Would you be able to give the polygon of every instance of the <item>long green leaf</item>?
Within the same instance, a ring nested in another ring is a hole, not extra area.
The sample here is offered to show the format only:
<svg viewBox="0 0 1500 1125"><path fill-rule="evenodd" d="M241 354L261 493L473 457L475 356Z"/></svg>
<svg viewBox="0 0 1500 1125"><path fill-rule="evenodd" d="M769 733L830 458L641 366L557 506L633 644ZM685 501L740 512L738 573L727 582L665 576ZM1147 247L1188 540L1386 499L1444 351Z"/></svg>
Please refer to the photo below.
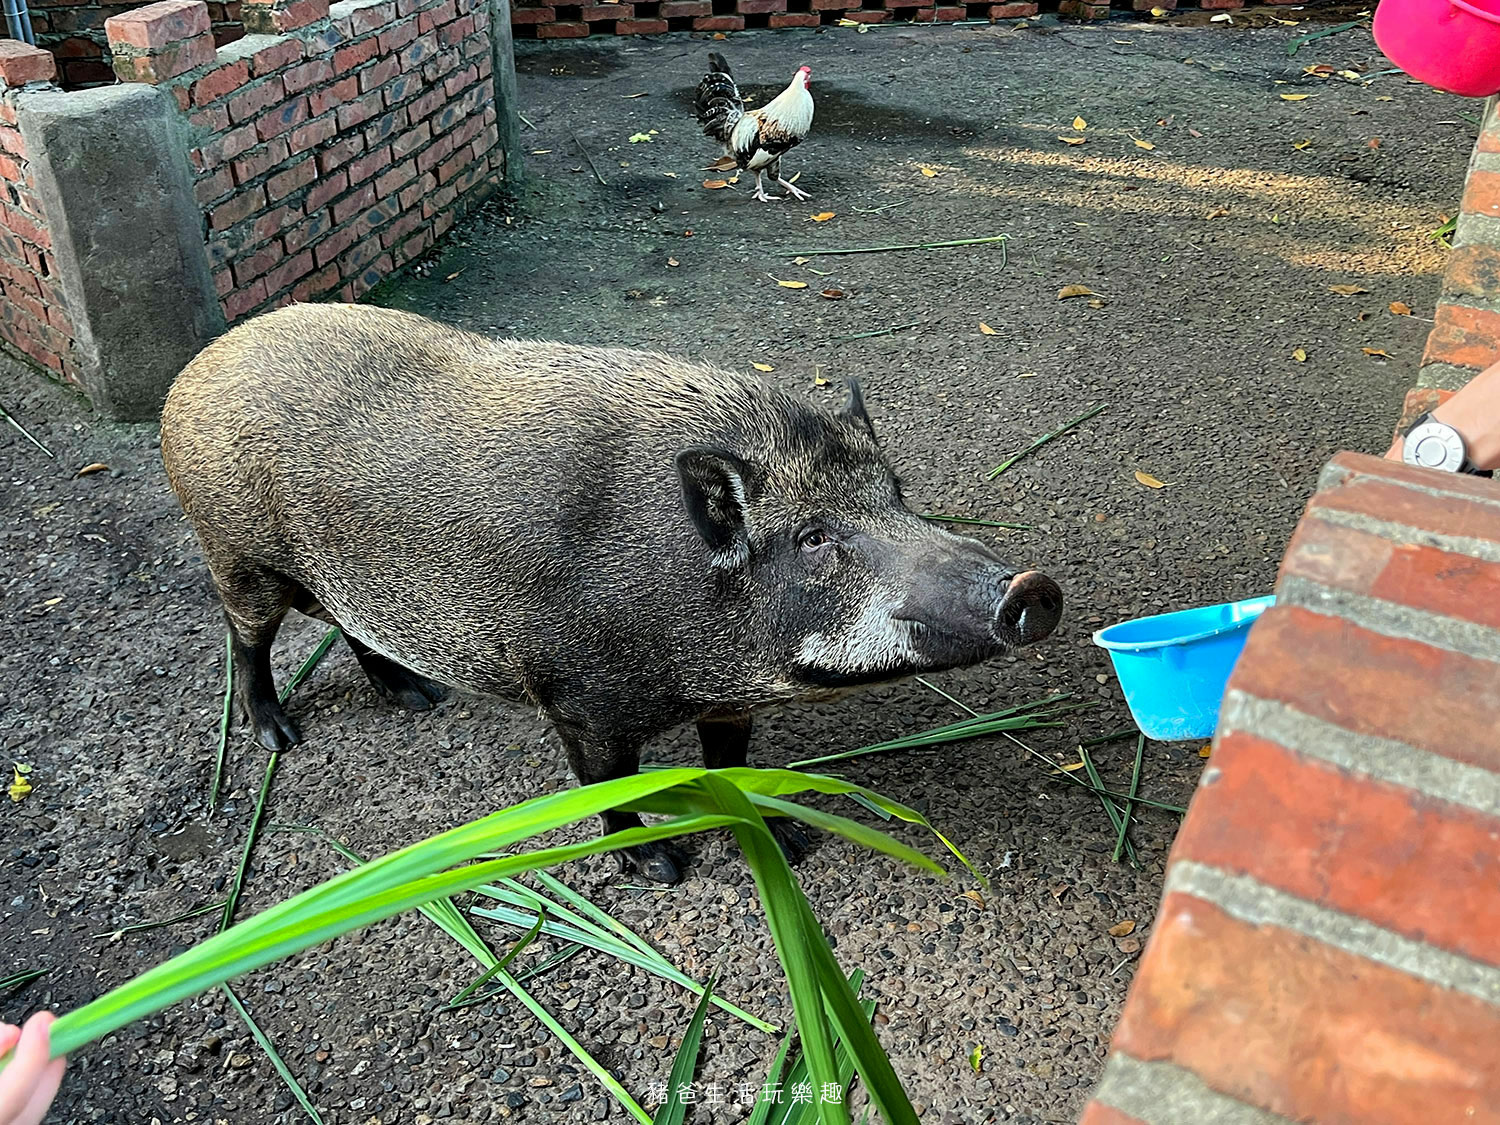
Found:
<svg viewBox="0 0 1500 1125"><path fill-rule="evenodd" d="M233 991L224 983L218 987L228 999L250 1031L253 1037L270 1059L275 1069L309 1117L318 1125L324 1125L322 1118L303 1088L297 1081L274 1046Z"/></svg>
<svg viewBox="0 0 1500 1125"><path fill-rule="evenodd" d="M630 829L581 844L551 848L447 871L471 855L510 846L517 840L589 817L627 797L652 792L702 776L703 770L687 770L634 776L540 797L415 845L321 884L259 914L59 1019L51 1031L53 1057L71 1052L121 1026L252 969L404 910L516 873L614 849L732 824L732 817L690 817L643 829Z"/></svg>
<svg viewBox="0 0 1500 1125"><path fill-rule="evenodd" d="M705 988L660 956L648 956L617 940L549 919L544 925L543 932L549 936L572 942L609 954L617 959L636 966L700 995L704 992ZM474 915L519 927L531 925L535 917L531 913L506 906L470 908ZM714 1005L768 1034L776 1034L780 1029L717 995L713 1001ZM488 889L481 886L477 891L482 894Z"/></svg>
<svg viewBox="0 0 1500 1125"><path fill-rule="evenodd" d="M669 1078L667 1101L660 1105L651 1125L683 1125L687 1104L676 1095L683 1086L689 1086L696 1070L702 1042L704 1023L717 978L711 977L696 1005L688 1027L679 1046Z"/></svg>

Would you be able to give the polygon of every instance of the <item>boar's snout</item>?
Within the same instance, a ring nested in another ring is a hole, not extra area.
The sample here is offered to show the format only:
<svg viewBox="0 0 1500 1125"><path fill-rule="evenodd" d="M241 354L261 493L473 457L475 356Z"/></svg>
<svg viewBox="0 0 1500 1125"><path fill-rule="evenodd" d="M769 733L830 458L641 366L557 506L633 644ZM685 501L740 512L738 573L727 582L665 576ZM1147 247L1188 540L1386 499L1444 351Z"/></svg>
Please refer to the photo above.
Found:
<svg viewBox="0 0 1500 1125"><path fill-rule="evenodd" d="M1010 579L992 620L991 629L996 641L1008 647L1027 645L1043 639L1053 631L1061 618L1063 601L1061 589L1055 581L1038 571L1027 571Z"/></svg>

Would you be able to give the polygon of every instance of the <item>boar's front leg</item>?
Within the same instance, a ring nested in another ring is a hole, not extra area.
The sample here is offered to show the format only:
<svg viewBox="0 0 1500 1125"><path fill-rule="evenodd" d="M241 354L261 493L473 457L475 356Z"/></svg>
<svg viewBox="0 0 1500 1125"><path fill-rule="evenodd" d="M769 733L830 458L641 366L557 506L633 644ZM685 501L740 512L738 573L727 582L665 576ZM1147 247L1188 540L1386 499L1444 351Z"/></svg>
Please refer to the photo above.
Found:
<svg viewBox="0 0 1500 1125"><path fill-rule="evenodd" d="M707 715L699 719L696 724L701 744L705 766L711 769L746 767L752 728L752 717L749 711ZM784 817L775 817L768 820L767 824L789 863L799 863L813 847L813 839L797 821Z"/></svg>
<svg viewBox="0 0 1500 1125"><path fill-rule="evenodd" d="M549 705L545 710L565 747L569 763L579 783L585 785L635 774L639 768L639 747L637 743L614 733L598 731L587 724L570 719ZM680 882L685 862L680 852L664 843L653 842L619 850L615 854L623 871L632 871L647 879L670 885ZM604 834L642 827L643 823L637 813L611 810L601 814Z"/></svg>

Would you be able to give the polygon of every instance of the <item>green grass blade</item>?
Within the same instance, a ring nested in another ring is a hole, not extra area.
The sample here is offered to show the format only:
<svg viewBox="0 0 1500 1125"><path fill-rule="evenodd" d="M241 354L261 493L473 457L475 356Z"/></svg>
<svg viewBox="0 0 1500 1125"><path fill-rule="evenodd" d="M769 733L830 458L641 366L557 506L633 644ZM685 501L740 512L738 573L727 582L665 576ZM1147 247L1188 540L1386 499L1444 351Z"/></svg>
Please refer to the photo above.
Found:
<svg viewBox="0 0 1500 1125"><path fill-rule="evenodd" d="M643 969L701 996L705 988L654 951L649 956L615 938L550 920L544 926L543 932L549 936L572 942L607 954L627 963ZM533 913L508 905L495 907L472 907L473 915L518 927L525 927L533 923ZM769 1034L776 1034L781 1029L717 995L713 1000L714 1006ZM485 893L488 888L480 887L477 892Z"/></svg>
<svg viewBox="0 0 1500 1125"><path fill-rule="evenodd" d="M551 971L567 961L585 952L587 948L577 943L573 943L553 953L537 964L514 974L516 981L521 984Z"/></svg>
<svg viewBox="0 0 1500 1125"><path fill-rule="evenodd" d="M507 953L451 999L445 1007L450 1010L462 1006L479 988L508 967L523 950L532 943L541 931L546 917L545 913L540 913L534 925L519 939L515 942Z"/></svg>
<svg viewBox="0 0 1500 1125"><path fill-rule="evenodd" d="M223 910L227 900L201 905L165 919L142 922L124 926L116 930L100 932L89 935L92 939L115 938L126 934L166 927L210 913Z"/></svg>
<svg viewBox="0 0 1500 1125"><path fill-rule="evenodd" d="M744 792L724 778L729 771L719 771L704 778L702 785L723 811L738 818L732 829L745 855L760 895L763 911L786 977L810 1071L819 1084L835 1080L834 1055L830 1030L823 1016L823 994L827 983L820 979L819 962L807 955L820 945L827 954L827 940L820 926L808 927L811 912L782 851ZM819 1103L817 1120L823 1125L847 1125L847 1118L835 1106ZM840 972L837 983L846 984Z"/></svg>
<svg viewBox="0 0 1500 1125"><path fill-rule="evenodd" d="M1143 759L1145 735L1138 735L1136 753L1130 786L1129 797L1124 806L1124 815L1118 828L1118 834L1112 856L1112 862L1119 862L1122 851L1129 842L1126 833L1134 808L1133 802L1138 790Z"/></svg>
<svg viewBox="0 0 1500 1125"><path fill-rule="evenodd" d="M341 629L333 628L328 631L283 688L278 698L283 704L314 669L341 635Z"/></svg>
<svg viewBox="0 0 1500 1125"><path fill-rule="evenodd" d="M637 844L735 824L738 819L727 816L692 816L645 828L634 828L574 845L559 846L446 871L452 860L452 832L346 873L273 907L130 981L84 1007L64 1015L52 1026L52 1057L68 1053L128 1023L265 964L392 915L505 876ZM509 818L491 816L478 823L490 822L493 835L503 839L511 834ZM634 777L600 784L633 791L648 779ZM517 806L513 812L532 806L521 819L528 824L537 818L537 805L556 795ZM470 842L474 852L492 850L483 836ZM606 800L598 791L585 804ZM596 787L567 791L570 798ZM572 799L565 804L570 811L580 807Z"/></svg>
<svg viewBox="0 0 1500 1125"><path fill-rule="evenodd" d="M782 1075L795 1033L789 1032L784 1037L768 1071L767 1078L761 1089L770 1086L780 1086ZM744 1125L766 1125L775 1103L765 1099L757 1098L752 1113Z"/></svg>
<svg viewBox="0 0 1500 1125"><path fill-rule="evenodd" d="M231 989L222 983L220 988L247 1026L255 1040L267 1054L277 1072L312 1121L319 1125L323 1125L323 1119L300 1084L296 1080L273 1045Z"/></svg>
<svg viewBox="0 0 1500 1125"><path fill-rule="evenodd" d="M879 831L849 819L764 795L755 795L750 799L762 816L784 816L801 822L819 830L839 835L871 850L888 855L938 875L948 874L943 868L925 855Z"/></svg>
<svg viewBox="0 0 1500 1125"><path fill-rule="evenodd" d="M1079 745L1078 751L1090 780L1100 802L1117 833L1123 835L1128 822L1127 818L1123 817L1115 804L1114 799L1104 793L1102 779L1094 765L1091 757L1086 749ZM1125 847L1131 868L1140 869L1130 840L1125 836Z"/></svg>
<svg viewBox="0 0 1500 1125"><path fill-rule="evenodd" d="M566 902L580 913L594 919L600 925L611 930L646 954L661 956L647 941L586 898L564 884L546 871L538 870L531 875L533 880Z"/></svg>
<svg viewBox="0 0 1500 1125"><path fill-rule="evenodd" d="M225 637L225 681L217 750L209 800L209 813L212 814L216 809L222 781L223 770L226 758L232 706L233 682L233 660L232 637L227 631Z"/></svg>
<svg viewBox="0 0 1500 1125"><path fill-rule="evenodd" d="M669 1080L667 1101L660 1105L651 1125L683 1125L687 1104L678 1098L677 1093L683 1086L690 1086L698 1064L708 1006L716 983L716 976L707 981L703 994L699 999L675 1057Z"/></svg>
<svg viewBox="0 0 1500 1125"><path fill-rule="evenodd" d="M39 968L41 969L22 970L0 979L0 992L12 990L41 977L50 972L51 968Z"/></svg>
<svg viewBox="0 0 1500 1125"><path fill-rule="evenodd" d="M242 888L251 853L258 834L269 792L279 758L279 752L273 752L270 757L249 827L241 857L225 903L219 927L220 932L226 930L232 922Z"/></svg>
<svg viewBox="0 0 1500 1125"><path fill-rule="evenodd" d="M578 1041L533 997L509 973L503 972L498 975L499 982L538 1019L600 1082L617 1101L642 1125L651 1125L651 1117L610 1073L588 1053Z"/></svg>

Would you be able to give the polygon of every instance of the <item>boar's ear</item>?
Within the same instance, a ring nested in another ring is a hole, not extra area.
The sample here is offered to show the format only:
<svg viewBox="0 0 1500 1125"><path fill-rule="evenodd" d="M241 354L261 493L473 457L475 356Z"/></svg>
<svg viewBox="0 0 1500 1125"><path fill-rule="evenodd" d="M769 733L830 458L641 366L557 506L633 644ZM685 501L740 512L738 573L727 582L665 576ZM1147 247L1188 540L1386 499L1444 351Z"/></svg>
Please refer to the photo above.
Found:
<svg viewBox="0 0 1500 1125"><path fill-rule="evenodd" d="M713 551L741 553L748 545L745 529L746 483L750 467L740 458L726 450L704 447L687 447L677 454L676 463L687 511L700 535Z"/></svg>
<svg viewBox="0 0 1500 1125"><path fill-rule="evenodd" d="M846 381L847 400L837 413L839 417L856 422L864 427L869 433L871 437L875 436L874 426L866 410L862 390L858 380L850 379Z"/></svg>

